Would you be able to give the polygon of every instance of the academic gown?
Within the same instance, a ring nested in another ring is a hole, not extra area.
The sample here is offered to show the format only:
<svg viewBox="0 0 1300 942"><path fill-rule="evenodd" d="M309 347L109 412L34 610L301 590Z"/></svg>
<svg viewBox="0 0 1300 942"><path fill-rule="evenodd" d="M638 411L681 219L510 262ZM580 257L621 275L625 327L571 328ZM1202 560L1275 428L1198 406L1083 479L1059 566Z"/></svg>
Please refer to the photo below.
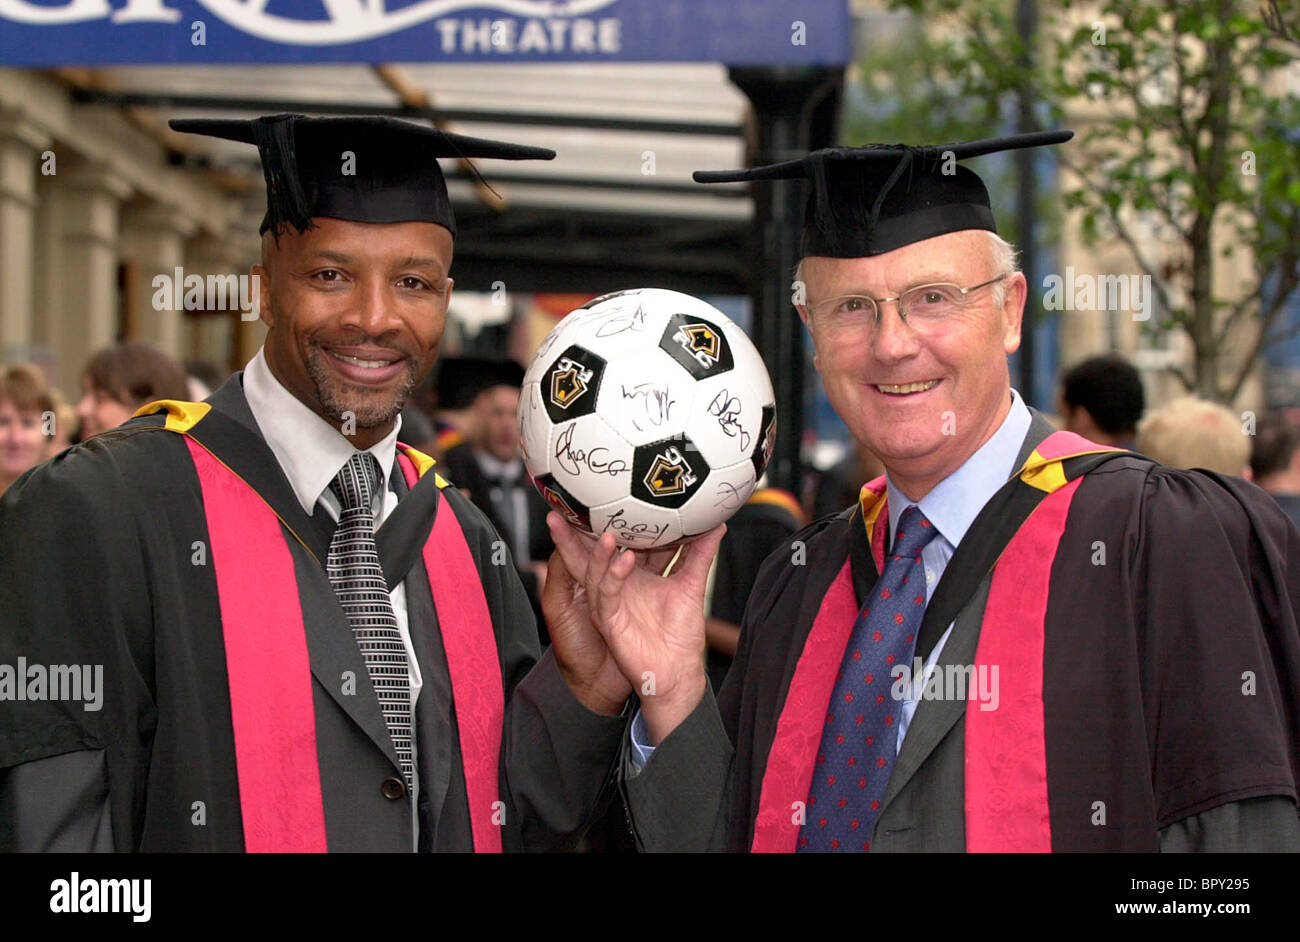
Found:
<svg viewBox="0 0 1300 942"><path fill-rule="evenodd" d="M934 588L917 641L917 656L925 657L956 615L938 665L974 665L984 634L1026 617L1006 590L1041 579L1046 595L1038 633L1041 655L1010 638L998 710L956 698L920 699L897 758L870 843L870 852L993 850L1087 851L1300 850L1296 808L1300 715L1300 534L1264 492L1240 479L1163 467L1139 455L1122 453L1071 459L1045 471L1074 489L1055 545L1034 544L1045 524L1033 514L1060 512L1046 497L1023 518L1027 488L1016 476L985 505ZM790 544L768 557L748 601L737 659L717 700L709 690L695 711L661 743L638 773L625 743L621 786L638 844L644 850L795 850L832 681L809 699L812 660L834 674L845 646L822 652L807 643L829 594L848 592L838 614L850 624L879 573L859 505L816 521L795 536L807 556L796 560ZM1053 430L1036 411L1017 468ZM1009 542L1022 535L1013 572L990 569ZM991 591L1004 602L986 614ZM877 525L888 528L888 512L878 508Z"/></svg>
<svg viewBox="0 0 1300 942"><path fill-rule="evenodd" d="M225 646L214 566L202 555L209 538L201 485L184 435L161 429L166 413L138 417L61 455L17 480L0 503L0 663L103 665L103 693L98 711L74 702L0 701L0 850L235 851L245 850ZM404 580L412 639L424 683L416 706L419 850L474 850L452 687L422 553L436 515L453 507L482 583L496 645L505 707L500 753L501 844L504 850L567 849L576 843L612 776L625 719L592 714L570 694L550 650L539 656L536 626L514 566L492 564L493 527L453 486L440 490L431 471L410 489L395 466L389 477L400 501L375 536L387 581ZM293 562L312 675L310 682L326 840L330 851L412 851L412 801L396 793L402 775L362 658L323 568L334 524L323 510L306 515L251 416L238 373L208 400L211 409L191 431L194 438L253 488L276 514ZM349 696L338 680L349 670L359 682Z"/></svg>

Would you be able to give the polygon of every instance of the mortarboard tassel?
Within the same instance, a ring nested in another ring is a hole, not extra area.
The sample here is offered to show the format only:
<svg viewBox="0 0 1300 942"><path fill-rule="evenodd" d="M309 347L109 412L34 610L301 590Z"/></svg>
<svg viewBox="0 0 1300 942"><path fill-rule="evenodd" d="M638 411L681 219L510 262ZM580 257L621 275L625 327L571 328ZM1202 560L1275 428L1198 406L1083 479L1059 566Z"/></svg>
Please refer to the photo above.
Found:
<svg viewBox="0 0 1300 942"><path fill-rule="evenodd" d="M286 221L300 232L313 228L308 201L299 179L295 146L295 123L298 115L282 115L259 117L252 122L252 132L261 156L266 184L269 227L278 243L279 226Z"/></svg>
<svg viewBox="0 0 1300 942"><path fill-rule="evenodd" d="M879 220L879 216L884 200L901 177L904 171L909 169L912 165L914 156L920 149L905 145L892 145L896 148L902 148L902 152L898 163L882 185L873 202L868 229L874 232Z"/></svg>
<svg viewBox="0 0 1300 942"><path fill-rule="evenodd" d="M821 232L831 231L834 227L834 216L831 205L829 184L827 176L826 162L832 151L828 150L820 150L809 154L805 160L815 195L813 201L816 228Z"/></svg>

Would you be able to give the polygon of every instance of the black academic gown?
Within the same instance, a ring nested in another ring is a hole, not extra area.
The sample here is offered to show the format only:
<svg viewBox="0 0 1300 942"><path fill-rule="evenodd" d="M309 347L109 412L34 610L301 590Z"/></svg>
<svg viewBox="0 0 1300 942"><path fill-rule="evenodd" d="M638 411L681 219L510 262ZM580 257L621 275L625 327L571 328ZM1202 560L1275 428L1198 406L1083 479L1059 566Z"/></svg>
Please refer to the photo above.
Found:
<svg viewBox="0 0 1300 942"><path fill-rule="evenodd" d="M208 539L199 481L183 435L159 429L164 413L139 418L66 452L20 478L0 500L0 663L104 665L102 709L66 702L0 702L0 850L241 851L244 845L223 637L214 567L195 563L195 547ZM572 697L549 650L540 656L533 616L513 565L492 565L494 529L455 488L438 489L430 472L410 490L397 470L388 475L401 500L376 534L377 546L388 581L404 580L412 637L423 680L415 717L421 791L418 809L420 850L473 850L451 684L421 550L445 501L453 505L479 572L494 631L506 704L500 763L500 798L504 803L503 850L567 849L577 842L611 777L625 720L594 715ZM209 399L211 410L191 433L262 496L278 515L295 567L312 672L312 693L326 837L330 851L411 851L412 801L392 795L400 770L374 696L342 695L338 679L345 670L364 678L366 668L322 566L334 524L322 510L305 515L249 412L238 373Z"/></svg>
<svg viewBox="0 0 1300 942"><path fill-rule="evenodd" d="M1295 787L1300 774L1300 534L1264 492L1243 481L1206 472L1174 470L1128 453L1105 457L1078 485L1050 571L1041 687L1052 851L1300 850ZM748 850L752 848L765 770L795 668L823 598L848 558L859 607L877 578L860 511L850 507L799 532L807 557L796 566L789 546L767 558L748 603L736 662L716 701L708 690L698 708L662 742L638 773L625 750L622 788L639 845L645 850ZM966 850L964 797L965 699L920 701L891 775L871 842L871 851ZM931 596L917 644L924 657L955 615L955 626L940 655L939 666L973 663L989 593L989 568L1016 527L1017 495L990 500L965 536ZM1019 462L1052 430L1036 412ZM1098 543L1107 547L1105 563L1098 566Z"/></svg>

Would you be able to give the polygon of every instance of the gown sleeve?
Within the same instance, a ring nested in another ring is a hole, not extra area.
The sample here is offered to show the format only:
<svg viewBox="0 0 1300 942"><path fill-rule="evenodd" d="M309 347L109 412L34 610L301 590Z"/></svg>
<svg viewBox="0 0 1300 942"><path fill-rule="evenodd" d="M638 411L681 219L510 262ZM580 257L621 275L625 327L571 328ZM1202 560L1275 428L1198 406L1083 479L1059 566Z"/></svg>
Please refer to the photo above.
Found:
<svg viewBox="0 0 1300 942"><path fill-rule="evenodd" d="M502 674L505 708L501 768L501 794L506 806L502 848L507 851L559 851L574 848L608 798L620 740L627 724L627 716L608 717L592 713L573 696L550 649L540 654L535 615L512 558L493 566L493 543L501 538L481 511L459 493L442 492L454 506L478 565L497 640Z"/></svg>
<svg viewBox="0 0 1300 942"><path fill-rule="evenodd" d="M1268 796L1224 804L1174 823L1159 831L1159 849L1161 853L1300 852L1300 820L1295 803L1283 796Z"/></svg>
<svg viewBox="0 0 1300 942"><path fill-rule="evenodd" d="M133 814L142 800L142 774L155 721L151 690L151 640L142 636L141 626L151 626L145 565L129 494L103 445L78 446L23 475L0 499L0 665L37 667L53 676L52 666L87 670L99 679L93 698L88 686L79 698L54 698L52 683L43 697L15 699L11 690L0 702L0 836L0 850L127 851L133 846Z"/></svg>
<svg viewBox="0 0 1300 942"><path fill-rule="evenodd" d="M113 852L112 820L104 752L100 750L82 750L27 762L0 771L0 853L75 852Z"/></svg>
<svg viewBox="0 0 1300 942"><path fill-rule="evenodd" d="M1294 844L1300 725L1300 533L1265 492L1242 480L1204 472L1155 467L1148 475L1141 506L1130 589L1137 630L1138 664L1150 749L1157 824L1163 849L1273 849ZM1276 835L1261 835L1266 822L1276 823Z"/></svg>

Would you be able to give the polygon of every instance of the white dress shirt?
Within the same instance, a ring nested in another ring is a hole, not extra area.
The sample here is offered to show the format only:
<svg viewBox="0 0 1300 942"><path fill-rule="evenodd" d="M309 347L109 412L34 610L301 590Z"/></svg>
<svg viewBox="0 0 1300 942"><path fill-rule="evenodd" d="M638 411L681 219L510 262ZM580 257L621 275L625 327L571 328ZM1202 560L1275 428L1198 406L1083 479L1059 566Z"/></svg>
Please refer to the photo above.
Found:
<svg viewBox="0 0 1300 942"><path fill-rule="evenodd" d="M328 485L356 451L352 443L324 419L290 393L271 373L260 348L243 373L243 389L250 409L265 440L278 462L304 511L311 516L322 511L337 523L342 506ZM375 524L377 530L397 506L397 494L388 487L390 475L395 471L396 443L401 425L400 414L391 432L367 450L376 458L381 475L375 494ZM422 686L422 679L411 641L403 582L391 587L390 595L397 624L408 657L413 733L415 728L415 704ZM411 796L413 810L419 786L417 771ZM412 756L415 762L415 739L413 735Z"/></svg>

